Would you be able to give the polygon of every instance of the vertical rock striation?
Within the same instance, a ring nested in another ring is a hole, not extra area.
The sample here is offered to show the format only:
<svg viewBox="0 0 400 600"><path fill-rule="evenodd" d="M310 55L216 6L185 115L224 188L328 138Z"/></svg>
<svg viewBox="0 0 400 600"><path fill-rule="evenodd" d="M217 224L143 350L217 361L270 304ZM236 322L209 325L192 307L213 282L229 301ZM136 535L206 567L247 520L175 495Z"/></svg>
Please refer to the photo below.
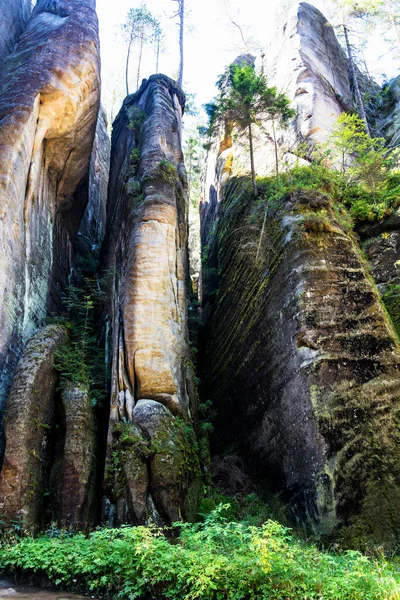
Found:
<svg viewBox="0 0 400 600"><path fill-rule="evenodd" d="M283 28L283 35L279 35L272 41L271 46L266 52L265 70L269 80L290 98L297 111L293 143L297 141L324 142L336 119L342 111L351 108L353 104L348 73L347 59L335 36L334 30L322 13L312 5L305 2L301 2L290 11L287 22Z"/></svg>
<svg viewBox="0 0 400 600"><path fill-rule="evenodd" d="M0 5L1 9L0 34L0 72L3 61L8 54L12 53L19 38L26 26L31 12L31 0L2 0ZM3 78L0 74L0 82L3 82Z"/></svg>
<svg viewBox="0 0 400 600"><path fill-rule="evenodd" d="M99 249L104 238L106 223L106 211L110 161L110 141L107 129L107 117L104 108L100 107L90 164L89 195L86 210L79 228L79 236L82 236L84 244L93 251Z"/></svg>
<svg viewBox="0 0 400 600"><path fill-rule="evenodd" d="M55 496L53 512L53 519L65 525L84 526L93 524L96 520L96 479L98 446L96 440L96 426L88 386L74 383L68 386L62 391L57 440L53 470L51 477L51 486Z"/></svg>
<svg viewBox="0 0 400 600"><path fill-rule="evenodd" d="M51 440L55 432L55 405L54 398L57 382L57 374L53 367L55 352L67 343L68 336L64 327L51 325L38 332L28 343L16 370L7 405L7 417L5 425L6 449L4 462L0 477L0 511L4 522L22 521L29 526L36 526L42 523L44 496L50 494L48 488L52 457L52 445Z"/></svg>
<svg viewBox="0 0 400 600"><path fill-rule="evenodd" d="M108 209L108 227L105 243L107 251L107 268L115 274L112 293L112 386L107 477L109 492L117 506L118 521L129 520L142 523L151 517L167 521L193 515L200 489L198 460L195 450L191 447L193 432L186 426L196 414L196 403L188 342L186 297L188 278L187 251L187 183L181 147L181 118L184 105L184 94L171 79L158 74L144 82L137 93L127 98L114 124L112 146ZM118 498L113 490L119 489Z"/></svg>
<svg viewBox="0 0 400 600"><path fill-rule="evenodd" d="M225 431L225 440L240 440L242 450L262 477L278 490L299 523L313 524L320 533L331 535L344 527L342 535L354 543L354 537L365 535L380 543L394 544L400 531L400 462L398 421L400 413L400 350L398 341L381 305L355 240L346 230L326 195L314 192L292 193L270 211L258 257L259 236L254 233L257 220L262 221L263 214L252 207L252 199L244 182L234 181L228 185L218 226L220 279L217 304L210 323L206 352L207 391L218 407L221 431ZM233 419L232 430L223 429L228 413Z"/></svg>
<svg viewBox="0 0 400 600"><path fill-rule="evenodd" d="M3 406L12 373L23 345L42 323L48 309L54 309L59 302L60 282L65 282L71 262L71 240L76 234L87 200L88 169L99 103L99 52L97 19L94 0L38 0L28 24L14 52L7 57L3 65L2 76L4 83L0 96L0 363L0 405Z"/></svg>
<svg viewBox="0 0 400 600"><path fill-rule="evenodd" d="M399 445L400 353L397 336L388 320L354 235L346 229L346 218L324 193L291 193L275 205L253 201L244 181L237 179L226 183L238 170L235 165L242 151L224 131L213 141L201 211L204 254L207 259L202 276L203 305L206 324L203 377L206 381L206 397L212 398L218 411L219 443L226 447L237 444L253 469L278 492L297 522L308 524L324 535L341 536L353 545L362 538L394 545L400 533ZM281 149L281 169L299 161L298 143L305 142L308 149L326 140L338 115L352 104L346 58L324 16L312 6L301 1L291 12L280 42L267 54L266 69L267 78L291 99L298 115L288 130L280 132L277 139ZM365 233L376 237L366 245L380 284L397 283L397 226L392 222L392 233ZM268 140L258 137L258 172L272 171L273 159ZM227 414L233 419L232 428L226 426ZM307 148L300 153L307 160Z"/></svg>
<svg viewBox="0 0 400 600"><path fill-rule="evenodd" d="M352 108L353 104L346 57L330 25L322 13L311 4L300 2L290 10L285 26L273 39L266 51L264 69L269 85L276 86L277 90L287 96L296 112L296 116L285 130L276 129L276 136L280 169L283 170L296 164L308 164L308 156L316 144L325 142L337 118L342 111ZM208 233L218 216L222 188L231 175L242 175L250 170L248 151L241 141L222 129L219 136L214 139L207 157L205 173L203 177L203 200L201 208L202 230L201 234L203 247L209 245ZM272 139L272 130L268 135L254 127L254 158L256 171L259 175L275 173L275 149ZM249 54L238 57L235 62L252 62Z"/></svg>

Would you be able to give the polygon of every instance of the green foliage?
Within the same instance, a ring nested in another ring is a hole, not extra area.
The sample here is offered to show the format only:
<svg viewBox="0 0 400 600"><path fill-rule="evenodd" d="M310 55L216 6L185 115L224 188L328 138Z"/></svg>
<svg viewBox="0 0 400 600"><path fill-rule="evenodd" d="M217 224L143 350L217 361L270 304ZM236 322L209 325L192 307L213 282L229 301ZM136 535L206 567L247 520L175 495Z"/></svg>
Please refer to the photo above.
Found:
<svg viewBox="0 0 400 600"><path fill-rule="evenodd" d="M130 107L130 120L128 125L129 129L135 130L136 133L140 135L141 129L143 124L147 117L146 113L136 106Z"/></svg>
<svg viewBox="0 0 400 600"><path fill-rule="evenodd" d="M64 389L72 382L89 386L92 403L94 405L104 400L106 392L106 376L104 350L98 341L95 314L95 309L99 307L104 298L104 293L98 278L84 278L81 288L69 284L63 300L66 311L62 317L57 318L57 321L63 323L70 333L70 344L56 351L54 368L60 373L60 389Z"/></svg>
<svg viewBox="0 0 400 600"><path fill-rule="evenodd" d="M382 297L383 302L390 316L396 331L400 338L400 285L391 285L386 290Z"/></svg>
<svg viewBox="0 0 400 600"><path fill-rule="evenodd" d="M180 533L172 544L161 529L141 527L124 527L120 529L103 529L93 532L89 537L79 534L71 536L28 538L5 543L0 551L0 563L3 570L46 575L53 584L80 589L93 595L131 599L139 598L202 599L216 600L265 599L384 600L399 600L400 571L395 565L384 560L370 559L354 551L341 553L321 552L315 546L297 541L291 536L291 531L271 519L259 526L227 520L226 516L229 506L221 505L205 516L202 523L177 523L174 530Z"/></svg>
<svg viewBox="0 0 400 600"><path fill-rule="evenodd" d="M162 35L162 31L158 19L153 16L143 2L140 7L130 8L125 18L125 21L120 25L122 35L127 45L126 76L126 84L127 94L129 94L129 84L128 80L129 64L132 46L134 44L139 45L139 53L136 86L137 88L139 84L139 79L143 46L150 44L155 44L157 49L157 61L160 48L160 43Z"/></svg>
<svg viewBox="0 0 400 600"><path fill-rule="evenodd" d="M141 155L140 149L138 148L134 148L131 150L130 157L130 167L135 173L137 169L140 161Z"/></svg>
<svg viewBox="0 0 400 600"><path fill-rule="evenodd" d="M354 114L342 113L338 119L327 143L327 148L324 159L329 163L333 159L336 163L340 163L340 170L344 178L341 184L345 204L349 207L353 215L360 220L369 220L380 219L389 214L400 204L400 174L392 169L397 166L398 158L398 151L386 148L383 138L372 138L366 134L363 121Z"/></svg>
<svg viewBox="0 0 400 600"><path fill-rule="evenodd" d="M261 125L264 121L271 121L273 125L273 130L276 150L275 124L284 125L296 112L289 107L289 99L283 94L278 94L276 87L268 87L266 77L262 74L257 75L252 65L242 64L231 64L221 77L217 83L220 93L218 99L206 105L205 109L209 120L209 136L213 134L217 125L222 122L234 124L240 133L247 133L249 140L251 170L254 196L258 193L255 176L252 135L252 125Z"/></svg>
<svg viewBox="0 0 400 600"><path fill-rule="evenodd" d="M171 185L175 185L178 179L178 174L177 169L171 162L166 159L162 159L158 164L157 177L161 180Z"/></svg>
<svg viewBox="0 0 400 600"><path fill-rule="evenodd" d="M189 197L192 204L198 210L201 187L201 176L204 157L199 134L194 134L187 139L184 145L184 155L187 172Z"/></svg>

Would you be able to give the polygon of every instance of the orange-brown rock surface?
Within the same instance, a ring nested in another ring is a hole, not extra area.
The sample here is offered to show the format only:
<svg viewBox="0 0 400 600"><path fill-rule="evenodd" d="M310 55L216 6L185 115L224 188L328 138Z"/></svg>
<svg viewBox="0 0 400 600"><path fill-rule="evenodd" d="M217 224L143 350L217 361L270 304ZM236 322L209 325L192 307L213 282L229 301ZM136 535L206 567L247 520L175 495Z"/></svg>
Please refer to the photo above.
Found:
<svg viewBox="0 0 400 600"><path fill-rule="evenodd" d="M59 304L61 283L65 283L71 260L71 239L75 235L87 201L88 169L99 103L99 56L97 19L94 0L38 0L25 30L19 39L17 47L4 61L2 71L3 84L0 95L0 377L0 405L3 406L13 370L23 345L43 322L46 312Z"/></svg>
<svg viewBox="0 0 400 600"><path fill-rule="evenodd" d="M189 511L184 504L198 475L198 459L194 457L194 473L188 474L190 446L182 451L181 428L182 420L190 421L196 410L188 342L186 293L188 280L187 249L187 186L181 146L181 120L184 103L183 93L170 78L158 74L144 82L137 93L127 97L113 128L110 181L108 207L108 230L105 241L108 255L107 268L115 273L112 296L112 343L113 353L109 459L121 433L117 424L136 424L145 440L150 441L155 436L146 430L146 418L138 420L137 414L142 401L151 401L156 414L166 413L170 417L166 420L160 417L157 437L164 436L170 440L158 449L153 444L148 456L141 454L141 460L148 464L145 470L138 466L148 506L154 502L161 518L167 521ZM125 511L119 510L119 517L143 522L143 499L127 517ZM157 474L160 451L171 480L169 496L165 481ZM124 500L126 507L135 504L128 477ZM128 445L137 437L125 432ZM149 470L148 485L143 478ZM147 418L154 418L151 410ZM118 439L113 441L114 430Z"/></svg>

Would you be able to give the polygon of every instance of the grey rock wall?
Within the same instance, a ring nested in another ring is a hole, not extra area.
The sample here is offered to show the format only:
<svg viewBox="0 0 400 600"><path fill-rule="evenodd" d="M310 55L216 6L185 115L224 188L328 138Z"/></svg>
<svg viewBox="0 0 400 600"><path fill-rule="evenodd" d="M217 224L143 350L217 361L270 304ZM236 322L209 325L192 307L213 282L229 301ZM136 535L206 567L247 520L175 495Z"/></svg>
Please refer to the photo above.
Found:
<svg viewBox="0 0 400 600"><path fill-rule="evenodd" d="M0 72L1 74L1 66L3 61L7 55L13 52L20 36L23 32L28 21L31 11L31 0L1 0L0 5L1 18L0 23ZM2 82L2 76L0 75L0 82Z"/></svg>

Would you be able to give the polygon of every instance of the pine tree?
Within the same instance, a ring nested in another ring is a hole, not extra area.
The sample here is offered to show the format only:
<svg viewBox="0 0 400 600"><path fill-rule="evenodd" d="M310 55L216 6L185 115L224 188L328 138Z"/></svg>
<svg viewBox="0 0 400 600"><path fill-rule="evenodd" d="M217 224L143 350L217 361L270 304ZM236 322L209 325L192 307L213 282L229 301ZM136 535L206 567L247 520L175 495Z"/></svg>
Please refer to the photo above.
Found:
<svg viewBox="0 0 400 600"><path fill-rule="evenodd" d="M254 160L253 133L253 126L261 124L266 121L272 121L274 130L276 123L285 123L295 115L295 111L289 107L289 101L284 94L278 94L276 87L268 87L264 74L257 75L252 65L244 64L232 64L220 78L218 84L221 96L214 102L205 106L209 117L209 133L213 132L216 125L222 121L231 122L240 132L248 134L252 183L254 196L258 196ZM277 163L277 142L275 134L274 138L276 159Z"/></svg>

